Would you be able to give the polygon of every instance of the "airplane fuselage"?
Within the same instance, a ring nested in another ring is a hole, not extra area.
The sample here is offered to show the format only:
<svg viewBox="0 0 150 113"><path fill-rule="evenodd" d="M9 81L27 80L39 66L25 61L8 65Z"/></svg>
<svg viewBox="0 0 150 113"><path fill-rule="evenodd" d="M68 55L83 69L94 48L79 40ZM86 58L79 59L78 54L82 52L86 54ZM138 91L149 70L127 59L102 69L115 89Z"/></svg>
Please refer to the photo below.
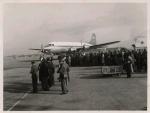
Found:
<svg viewBox="0 0 150 113"><path fill-rule="evenodd" d="M78 49L79 48L83 48L83 47L87 48L93 45L90 44L88 43L72 42L50 42L47 47L43 48L46 50L49 50L50 52L57 53L66 52L70 50L72 51Z"/></svg>

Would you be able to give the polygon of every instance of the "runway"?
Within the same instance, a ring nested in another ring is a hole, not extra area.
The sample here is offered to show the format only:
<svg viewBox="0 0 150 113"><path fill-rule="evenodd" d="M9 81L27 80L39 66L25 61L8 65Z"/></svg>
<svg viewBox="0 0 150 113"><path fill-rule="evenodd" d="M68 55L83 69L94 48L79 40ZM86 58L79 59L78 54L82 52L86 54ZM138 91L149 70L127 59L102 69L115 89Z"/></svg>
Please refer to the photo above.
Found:
<svg viewBox="0 0 150 113"><path fill-rule="evenodd" d="M147 106L147 74L133 74L132 78L126 78L126 75L122 75L119 77L115 76L111 77L112 76L103 77L99 72L99 66L95 67L72 67L70 75L71 79L68 85L69 93L65 95L61 95L61 89L60 84L57 79L58 75L59 74L55 74L55 85L48 91L42 91L39 83L39 92L36 94L31 93L32 86L31 85L31 78L29 72L29 68L17 68L4 71L4 111L46 111L59 110L57 111L64 110L141 110Z"/></svg>

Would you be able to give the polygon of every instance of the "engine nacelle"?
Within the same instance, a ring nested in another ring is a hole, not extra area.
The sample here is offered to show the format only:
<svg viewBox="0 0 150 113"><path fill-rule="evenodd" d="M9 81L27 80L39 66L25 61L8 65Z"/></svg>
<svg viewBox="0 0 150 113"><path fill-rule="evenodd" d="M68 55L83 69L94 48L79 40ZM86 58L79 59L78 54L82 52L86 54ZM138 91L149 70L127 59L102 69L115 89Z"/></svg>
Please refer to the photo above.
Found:
<svg viewBox="0 0 150 113"><path fill-rule="evenodd" d="M70 48L71 51L75 51L77 49L75 48Z"/></svg>

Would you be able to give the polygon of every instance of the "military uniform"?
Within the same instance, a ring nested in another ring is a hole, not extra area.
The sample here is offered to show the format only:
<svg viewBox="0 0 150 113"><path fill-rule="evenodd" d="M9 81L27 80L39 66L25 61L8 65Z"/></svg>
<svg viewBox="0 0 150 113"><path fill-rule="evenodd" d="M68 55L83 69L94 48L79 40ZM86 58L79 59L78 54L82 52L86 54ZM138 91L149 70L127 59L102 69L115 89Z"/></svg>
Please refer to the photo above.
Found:
<svg viewBox="0 0 150 113"><path fill-rule="evenodd" d="M37 88L38 82L36 81L38 81L37 77L38 79L37 75L38 69L36 65L35 65L33 61L32 64L30 72L32 75L31 77L32 79L33 93L37 93L38 91L38 86Z"/></svg>
<svg viewBox="0 0 150 113"><path fill-rule="evenodd" d="M129 56L126 61L126 66L125 64L126 69L125 67L127 74L127 78L130 78L131 76L132 69L131 68L132 61Z"/></svg>
<svg viewBox="0 0 150 113"><path fill-rule="evenodd" d="M71 65L71 57L69 56L68 57L67 55L66 62L70 67Z"/></svg>
<svg viewBox="0 0 150 113"><path fill-rule="evenodd" d="M62 94L66 94L68 91L66 83L66 79L68 74L69 74L69 68L68 64L64 61L61 61L60 64L60 66L57 72L60 73L60 79L62 91Z"/></svg>

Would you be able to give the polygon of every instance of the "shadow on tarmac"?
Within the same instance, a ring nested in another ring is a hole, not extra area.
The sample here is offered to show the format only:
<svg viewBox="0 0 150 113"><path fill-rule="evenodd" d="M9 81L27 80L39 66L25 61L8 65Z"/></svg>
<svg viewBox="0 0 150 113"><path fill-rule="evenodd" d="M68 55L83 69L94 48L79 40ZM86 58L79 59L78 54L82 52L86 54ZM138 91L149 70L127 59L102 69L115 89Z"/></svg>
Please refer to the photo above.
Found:
<svg viewBox="0 0 150 113"><path fill-rule="evenodd" d="M75 110L77 109L67 108L69 107L63 107L51 105L45 106L39 106L33 105L35 106L31 105L19 105L15 108L12 108L14 109L10 111L33 111L34 108L34 111L52 111L50 110L57 111L67 111L65 110L69 111L72 110L70 111Z"/></svg>
<svg viewBox="0 0 150 113"><path fill-rule="evenodd" d="M36 106L30 105L19 105L12 110L13 111L33 111L34 108L34 111L41 111L48 110L54 108L53 106L38 106L34 105Z"/></svg>
<svg viewBox="0 0 150 113"><path fill-rule="evenodd" d="M31 84L29 83L15 82L14 83L8 84L4 86L4 92L15 93L25 93L29 90L31 89Z"/></svg>
<svg viewBox="0 0 150 113"><path fill-rule="evenodd" d="M51 89L48 91L43 91L41 88L40 91L39 89L37 94L49 94L60 95L62 91L59 89ZM32 93L32 92L31 91L31 93Z"/></svg>
<svg viewBox="0 0 150 113"><path fill-rule="evenodd" d="M30 83L16 82L12 82L14 83L9 83L5 85L4 86L4 92L15 93L25 93L30 90L32 89L32 84ZM47 91L41 92L38 93L45 94L47 93L46 92L48 93L47 94L59 94L56 92L61 92L61 90L57 89L59 90L53 89L50 88L50 91L47 92ZM39 91L44 91L42 90L41 89L41 85L39 82L38 87ZM60 84L56 84L53 86L60 87Z"/></svg>
<svg viewBox="0 0 150 113"><path fill-rule="evenodd" d="M42 94L47 94L56 95L60 95L61 93L62 92L57 92L45 91L38 91L38 93L33 93L35 94L39 94L37 95ZM33 94L31 91L30 94Z"/></svg>

